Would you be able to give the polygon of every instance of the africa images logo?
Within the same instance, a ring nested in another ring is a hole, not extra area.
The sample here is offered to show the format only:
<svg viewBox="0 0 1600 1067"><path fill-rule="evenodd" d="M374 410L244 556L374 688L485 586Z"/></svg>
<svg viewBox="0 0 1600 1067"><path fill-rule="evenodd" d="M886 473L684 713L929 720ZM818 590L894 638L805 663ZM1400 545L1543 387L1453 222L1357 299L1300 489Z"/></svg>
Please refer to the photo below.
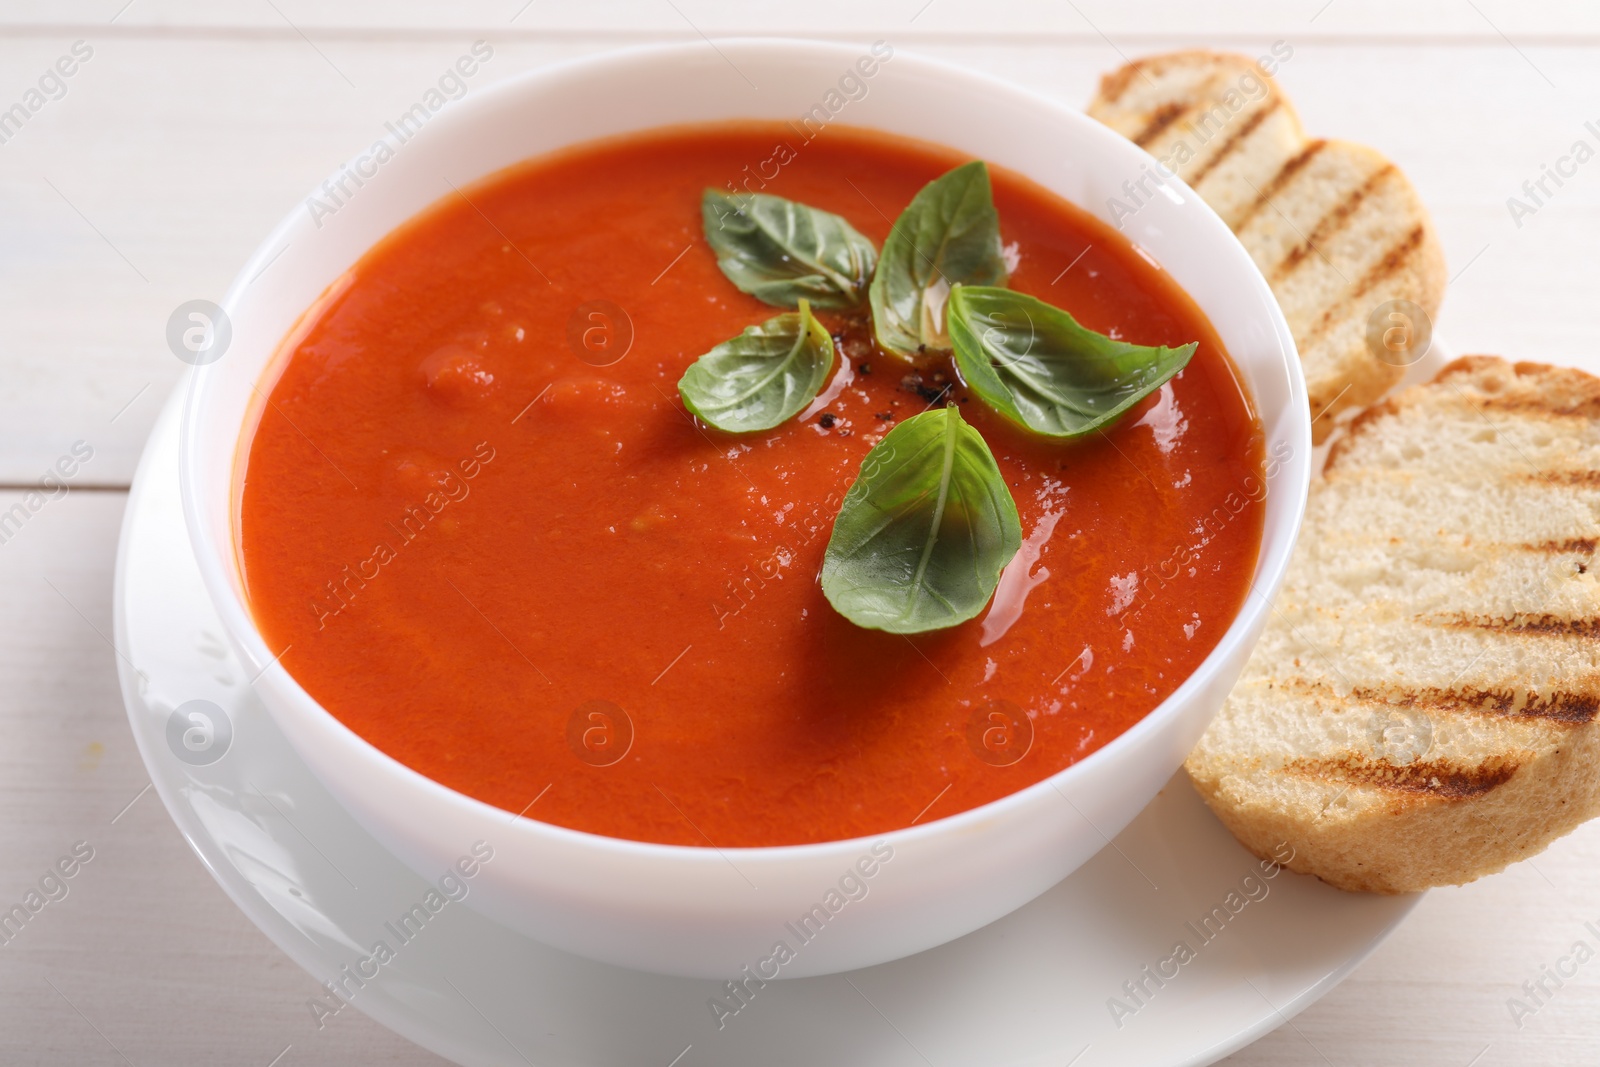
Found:
<svg viewBox="0 0 1600 1067"><path fill-rule="evenodd" d="M775 941L769 954L752 964L746 964L737 976L724 982L721 996L708 997L707 1006L719 1030L725 1028L728 1020L750 1005L767 983L778 978L783 968L792 962L803 948L822 933L828 924L852 902L864 900L870 891L869 883L894 856L894 848L886 842L879 840L857 859L823 895L821 899L795 920L782 925L787 936Z"/></svg>
<svg viewBox="0 0 1600 1067"><path fill-rule="evenodd" d="M470 882L495 855L494 847L480 839L450 867L436 877L423 896L395 918L383 924L383 930L395 940L393 946L387 937L374 940L369 954L341 967L335 977L322 983L325 996L308 998L306 1003L320 1030L326 1025L326 1020L340 1013L369 982L377 980L384 968L396 959L400 950L417 938L429 923L451 903L463 901L470 892Z"/></svg>

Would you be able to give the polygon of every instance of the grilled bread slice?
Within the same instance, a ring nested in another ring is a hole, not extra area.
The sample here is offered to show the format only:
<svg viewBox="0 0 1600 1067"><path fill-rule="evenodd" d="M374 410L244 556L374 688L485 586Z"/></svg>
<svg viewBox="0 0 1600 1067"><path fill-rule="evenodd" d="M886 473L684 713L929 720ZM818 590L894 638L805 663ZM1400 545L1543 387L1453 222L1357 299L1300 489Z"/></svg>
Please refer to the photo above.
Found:
<svg viewBox="0 0 1600 1067"><path fill-rule="evenodd" d="M1190 777L1211 808L1245 845L1262 857L1294 850L1290 866L1342 888L1392 893L1463 883L1528 857L1600 811L1600 559L1600 380L1575 370L1471 356L1358 416L1330 453L1324 477L1314 485L1301 538L1266 631L1235 690L1185 764Z"/></svg>
<svg viewBox="0 0 1600 1067"><path fill-rule="evenodd" d="M1244 56L1203 51L1184 51L1137 60L1104 77L1087 113L1141 145L1204 198L1240 238L1273 289L1297 343L1307 380L1315 441L1325 439L1341 409L1365 407L1399 381L1424 327L1403 306L1392 320L1386 303L1402 299L1422 309L1431 324L1447 285L1444 256L1428 214L1406 177L1377 151L1349 142L1307 138L1289 103L1261 68ZM1135 210L1154 189L1135 186L1119 211Z"/></svg>

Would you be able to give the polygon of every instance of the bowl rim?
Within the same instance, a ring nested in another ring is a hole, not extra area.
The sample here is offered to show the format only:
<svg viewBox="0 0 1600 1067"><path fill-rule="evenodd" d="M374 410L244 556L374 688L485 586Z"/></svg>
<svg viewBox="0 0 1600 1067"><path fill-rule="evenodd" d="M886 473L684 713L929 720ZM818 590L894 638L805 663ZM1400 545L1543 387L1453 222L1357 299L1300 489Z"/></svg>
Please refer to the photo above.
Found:
<svg viewBox="0 0 1600 1067"><path fill-rule="evenodd" d="M1221 243L1242 258L1265 307L1287 379L1291 454L1279 473L1300 475L1268 489L1268 497L1285 497L1293 515L1275 543L1264 530L1249 591L1219 641L1171 693L1126 730L1079 761L992 801L929 821L868 835L797 844L752 846L680 845L612 837L520 816L456 790L404 764L355 732L310 695L271 652L226 569L237 567L235 544L217 545L206 523L195 442L209 385L221 374L217 363L189 368L180 426L179 471L183 516L207 593L234 642L253 671L252 690L266 683L291 700L287 708L263 698L267 711L291 737L307 725L344 746L339 758L359 760L417 798L454 808L461 817L496 829L498 842L521 837L525 847L579 847L620 857L722 868L730 855L755 866L853 857L873 842L911 843L968 832L1021 808L1085 775L1166 728L1228 662L1271 606L1271 598L1253 593L1279 588L1301 529L1311 476L1311 421L1302 366L1292 334L1267 281L1233 232L1193 190L1163 167L1168 182L1193 210L1207 216ZM702 60L707 41L636 44L540 66L472 90L435 117L429 127L459 123L500 101L526 95L547 96L570 80L602 77L617 68L653 60ZM961 80L999 100L1007 97L1049 110L1064 124L1078 126L1085 136L1117 143L1116 151L1137 151L1152 169L1162 166L1142 148L1062 101L996 76L895 46L894 68ZM234 320L250 285L281 252L292 234L314 235L298 200L243 264L220 305ZM829 64L858 57L861 45L800 37L717 37L715 47ZM231 447L230 468L236 472L240 451L248 447L248 412ZM433 207L437 200L394 221L390 233ZM230 498L210 506L228 508L230 543L237 527ZM257 385L273 374L273 356L256 373ZM466 180L476 184L501 172L494 169ZM299 321L273 343L276 354ZM353 155L330 173L334 178L357 158ZM573 140L551 152L587 143Z"/></svg>

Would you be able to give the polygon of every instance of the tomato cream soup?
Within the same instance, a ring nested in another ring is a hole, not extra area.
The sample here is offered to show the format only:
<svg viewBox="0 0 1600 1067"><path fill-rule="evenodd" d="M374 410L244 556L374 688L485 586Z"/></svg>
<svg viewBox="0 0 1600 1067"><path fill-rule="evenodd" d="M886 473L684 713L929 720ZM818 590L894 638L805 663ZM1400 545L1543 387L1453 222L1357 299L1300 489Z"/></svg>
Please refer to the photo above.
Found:
<svg viewBox="0 0 1600 1067"><path fill-rule="evenodd" d="M1109 429L1070 443L1032 435L980 405L945 355L915 366L877 349L863 312L815 312L839 346L831 377L808 410L765 433L726 435L690 417L675 387L687 367L714 346L777 311L729 285L702 233L701 191L758 189L840 214L879 247L916 191L966 158L937 146L833 126L807 143L785 125L750 122L646 132L540 157L448 196L383 240L332 288L286 343L245 443L238 550L256 623L293 677L331 714L392 758L466 795L561 827L647 842L723 847L794 845L874 834L971 810L1079 762L1139 721L1192 673L1229 627L1247 593L1261 540L1266 459L1251 401L1210 323L1174 281L1118 233L1020 176L991 167L1011 287L1067 310L1090 329L1145 345L1199 344L1187 367ZM903 636L854 626L825 599L817 580L835 516L868 450L901 420L949 402L985 437L1019 511L1023 543L980 616L948 629Z"/></svg>

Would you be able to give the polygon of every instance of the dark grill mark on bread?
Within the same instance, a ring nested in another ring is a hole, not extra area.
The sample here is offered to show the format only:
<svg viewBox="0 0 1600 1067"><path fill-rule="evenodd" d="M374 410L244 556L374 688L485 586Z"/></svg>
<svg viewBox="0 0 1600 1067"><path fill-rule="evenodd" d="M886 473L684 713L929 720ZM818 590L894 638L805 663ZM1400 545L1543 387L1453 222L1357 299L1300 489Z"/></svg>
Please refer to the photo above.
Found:
<svg viewBox="0 0 1600 1067"><path fill-rule="evenodd" d="M1362 298L1377 285L1394 275L1422 245L1425 237L1424 227L1419 224L1410 231L1407 236L1390 248L1379 262L1373 265L1345 297L1327 309L1304 338L1298 340L1302 354L1336 322L1347 313L1351 305Z"/></svg>
<svg viewBox="0 0 1600 1067"><path fill-rule="evenodd" d="M1525 543L1521 547L1526 550L1549 554L1564 554L1571 553L1594 554L1597 544L1597 538L1573 538L1564 540L1556 540L1539 543ZM1581 472L1587 474L1594 475L1600 485L1600 472Z"/></svg>
<svg viewBox="0 0 1600 1067"><path fill-rule="evenodd" d="M1294 759L1284 765L1285 771L1296 776L1355 786L1365 786L1391 793L1451 801L1465 800L1483 796L1508 781L1521 765L1515 759L1504 756L1492 757L1475 766L1464 766L1444 760L1421 761L1400 765L1347 753L1337 757Z"/></svg>
<svg viewBox="0 0 1600 1067"><path fill-rule="evenodd" d="M1403 707L1442 712L1473 712L1578 725L1589 724L1600 710L1600 695L1559 691L1543 695L1516 692L1508 689L1465 688L1452 690L1433 688L1402 690L1397 688L1393 693L1386 693L1381 697L1374 691L1374 698Z"/></svg>
<svg viewBox="0 0 1600 1067"><path fill-rule="evenodd" d="M1359 186L1352 190L1331 210L1318 221L1307 237L1290 252L1274 271L1271 280L1275 282L1292 272L1312 251L1319 251L1319 246L1325 243L1346 226L1354 213L1370 193L1397 171L1393 164L1386 164L1374 172Z"/></svg>
<svg viewBox="0 0 1600 1067"><path fill-rule="evenodd" d="M1436 687L1408 687L1401 685L1379 685L1353 688L1347 697L1340 697L1328 684L1296 676L1276 683L1281 689L1317 696L1336 704L1360 703L1452 715L1469 713L1574 725L1590 724L1600 712L1600 693L1559 690L1543 694L1507 688L1497 689L1470 686L1448 689Z"/></svg>
<svg viewBox="0 0 1600 1067"><path fill-rule="evenodd" d="M1257 191L1256 198L1243 214L1233 228L1236 232L1240 231L1269 200L1278 193L1328 144L1325 139L1315 139L1310 141L1294 156L1285 162L1271 180Z"/></svg>
<svg viewBox="0 0 1600 1067"><path fill-rule="evenodd" d="M1585 488L1600 488L1600 471L1581 469L1579 470L1562 470L1542 472L1530 472L1524 476L1528 481Z"/></svg>
<svg viewBox="0 0 1600 1067"><path fill-rule="evenodd" d="M1433 616L1432 621L1451 628L1479 629L1491 632L1538 636L1568 637L1600 637L1600 619L1571 619L1548 614L1519 613L1509 618L1460 614Z"/></svg>
<svg viewBox="0 0 1600 1067"><path fill-rule="evenodd" d="M1145 147L1176 121L1193 108L1194 104L1170 103L1159 107L1144 128L1132 140L1141 147Z"/></svg>
<svg viewBox="0 0 1600 1067"><path fill-rule="evenodd" d="M1198 167L1190 178L1186 179L1191 186L1196 186L1218 165L1234 153L1247 138L1271 115L1281 106L1281 98L1274 94L1270 97L1265 106L1258 109L1218 147L1216 151Z"/></svg>
<svg viewBox="0 0 1600 1067"><path fill-rule="evenodd" d="M1418 223L1404 238L1389 249L1381 260L1367 271L1352 293L1352 299L1358 299L1399 270L1422 245L1425 235L1425 227Z"/></svg>

